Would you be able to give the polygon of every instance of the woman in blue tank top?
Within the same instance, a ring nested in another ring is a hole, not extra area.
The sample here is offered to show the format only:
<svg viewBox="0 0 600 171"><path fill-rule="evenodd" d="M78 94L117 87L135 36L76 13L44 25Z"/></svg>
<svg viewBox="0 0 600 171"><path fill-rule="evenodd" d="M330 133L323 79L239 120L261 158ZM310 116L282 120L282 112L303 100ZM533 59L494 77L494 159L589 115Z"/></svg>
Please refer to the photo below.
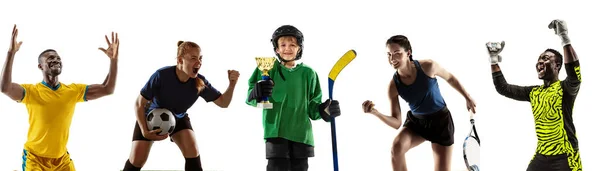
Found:
<svg viewBox="0 0 600 171"><path fill-rule="evenodd" d="M452 148L454 141L454 126L452 117L440 92L436 77L440 77L445 80L462 95L465 97L468 110L475 113L475 104L473 100L465 90L455 76L446 70L434 61L429 59L423 60L412 60L412 49L409 41L404 35L396 35L388 39L386 43L388 50L388 60L391 66L396 70L391 81L390 80L388 94L391 105L391 116L384 115L374 108L374 103L368 100L363 103L363 111L374 115L388 125L396 129L400 128L402 124L399 96L408 103L410 109L407 113L403 128L393 142L392 153L392 163L394 171L407 170L405 158L405 153L412 148L417 146L426 141L431 141L434 154L435 171L450 171Z"/></svg>

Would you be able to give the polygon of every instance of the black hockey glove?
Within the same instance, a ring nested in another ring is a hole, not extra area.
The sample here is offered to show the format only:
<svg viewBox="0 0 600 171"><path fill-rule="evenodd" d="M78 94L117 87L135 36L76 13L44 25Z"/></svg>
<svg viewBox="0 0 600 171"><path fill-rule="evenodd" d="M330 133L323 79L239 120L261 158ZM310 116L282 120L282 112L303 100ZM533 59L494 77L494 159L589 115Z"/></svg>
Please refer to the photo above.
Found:
<svg viewBox="0 0 600 171"><path fill-rule="evenodd" d="M330 101L332 100L327 99L325 102L319 105L319 112L321 117L324 121L329 122L331 121L331 118L337 117L341 115L340 106L339 107L339 102L336 100Z"/></svg>
<svg viewBox="0 0 600 171"><path fill-rule="evenodd" d="M274 86L274 82L271 80L261 80L257 82L249 95L248 100L248 101L255 100L261 100L264 96L269 97L272 95L272 91Z"/></svg>

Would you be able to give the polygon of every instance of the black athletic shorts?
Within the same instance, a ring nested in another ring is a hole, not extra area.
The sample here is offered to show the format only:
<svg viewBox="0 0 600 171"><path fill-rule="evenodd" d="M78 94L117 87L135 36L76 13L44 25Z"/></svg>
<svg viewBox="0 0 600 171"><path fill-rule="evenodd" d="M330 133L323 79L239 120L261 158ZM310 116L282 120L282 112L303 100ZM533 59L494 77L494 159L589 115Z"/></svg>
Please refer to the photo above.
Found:
<svg viewBox="0 0 600 171"><path fill-rule="evenodd" d="M425 139L433 143L439 144L443 146L450 146L454 144L454 125L452 117L450 111L445 107L437 112L431 114L419 115L413 115L411 111L408 111L404 125L406 127Z"/></svg>
<svg viewBox="0 0 600 171"><path fill-rule="evenodd" d="M580 166L576 166L576 165L571 166L569 163L569 155L565 154L549 156L547 155L543 155L538 153L533 158L528 166L527 171L571 171L576 170L580 171L582 170ZM572 159L575 156L571 156ZM575 164L577 163L572 163Z"/></svg>
<svg viewBox="0 0 600 171"><path fill-rule="evenodd" d="M176 125L173 131L170 135L171 136L176 133L180 131L185 129L189 129L193 130L190 120L190 119L187 114L182 118L178 119L176 119ZM145 138L143 135L141 130L140 129L138 122L136 121L134 130L133 135L132 141L136 141L141 140L146 141L150 141L150 140ZM171 141L173 141L172 138Z"/></svg>
<svg viewBox="0 0 600 171"><path fill-rule="evenodd" d="M302 143L296 142L291 141L283 138L267 138L266 143L266 159L279 158L288 158L301 159L305 158L314 157L314 147L310 145Z"/></svg>

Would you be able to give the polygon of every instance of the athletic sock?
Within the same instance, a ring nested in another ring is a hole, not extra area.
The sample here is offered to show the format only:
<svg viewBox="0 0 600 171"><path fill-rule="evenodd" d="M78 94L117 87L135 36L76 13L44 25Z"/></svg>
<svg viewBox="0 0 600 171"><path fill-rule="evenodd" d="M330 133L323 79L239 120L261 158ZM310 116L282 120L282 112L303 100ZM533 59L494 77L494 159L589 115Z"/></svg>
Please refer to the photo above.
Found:
<svg viewBox="0 0 600 171"><path fill-rule="evenodd" d="M185 171L203 171L201 164L200 157L201 156L198 156L194 158L186 158L185 167Z"/></svg>
<svg viewBox="0 0 600 171"><path fill-rule="evenodd" d="M123 171L140 171L141 169L140 167L136 167L128 160L130 159L128 159L125 164Z"/></svg>

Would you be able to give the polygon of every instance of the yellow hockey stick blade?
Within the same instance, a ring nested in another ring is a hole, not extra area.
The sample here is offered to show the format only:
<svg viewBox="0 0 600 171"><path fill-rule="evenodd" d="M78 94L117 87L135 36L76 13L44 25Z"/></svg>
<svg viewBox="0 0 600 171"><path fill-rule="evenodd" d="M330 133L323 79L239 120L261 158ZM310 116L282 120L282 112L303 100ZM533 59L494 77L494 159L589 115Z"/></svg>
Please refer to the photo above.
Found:
<svg viewBox="0 0 600 171"><path fill-rule="evenodd" d="M328 76L330 80L335 81L337 77L341 71L343 69L353 60L356 58L356 51L354 50L349 50L337 61L331 70Z"/></svg>

